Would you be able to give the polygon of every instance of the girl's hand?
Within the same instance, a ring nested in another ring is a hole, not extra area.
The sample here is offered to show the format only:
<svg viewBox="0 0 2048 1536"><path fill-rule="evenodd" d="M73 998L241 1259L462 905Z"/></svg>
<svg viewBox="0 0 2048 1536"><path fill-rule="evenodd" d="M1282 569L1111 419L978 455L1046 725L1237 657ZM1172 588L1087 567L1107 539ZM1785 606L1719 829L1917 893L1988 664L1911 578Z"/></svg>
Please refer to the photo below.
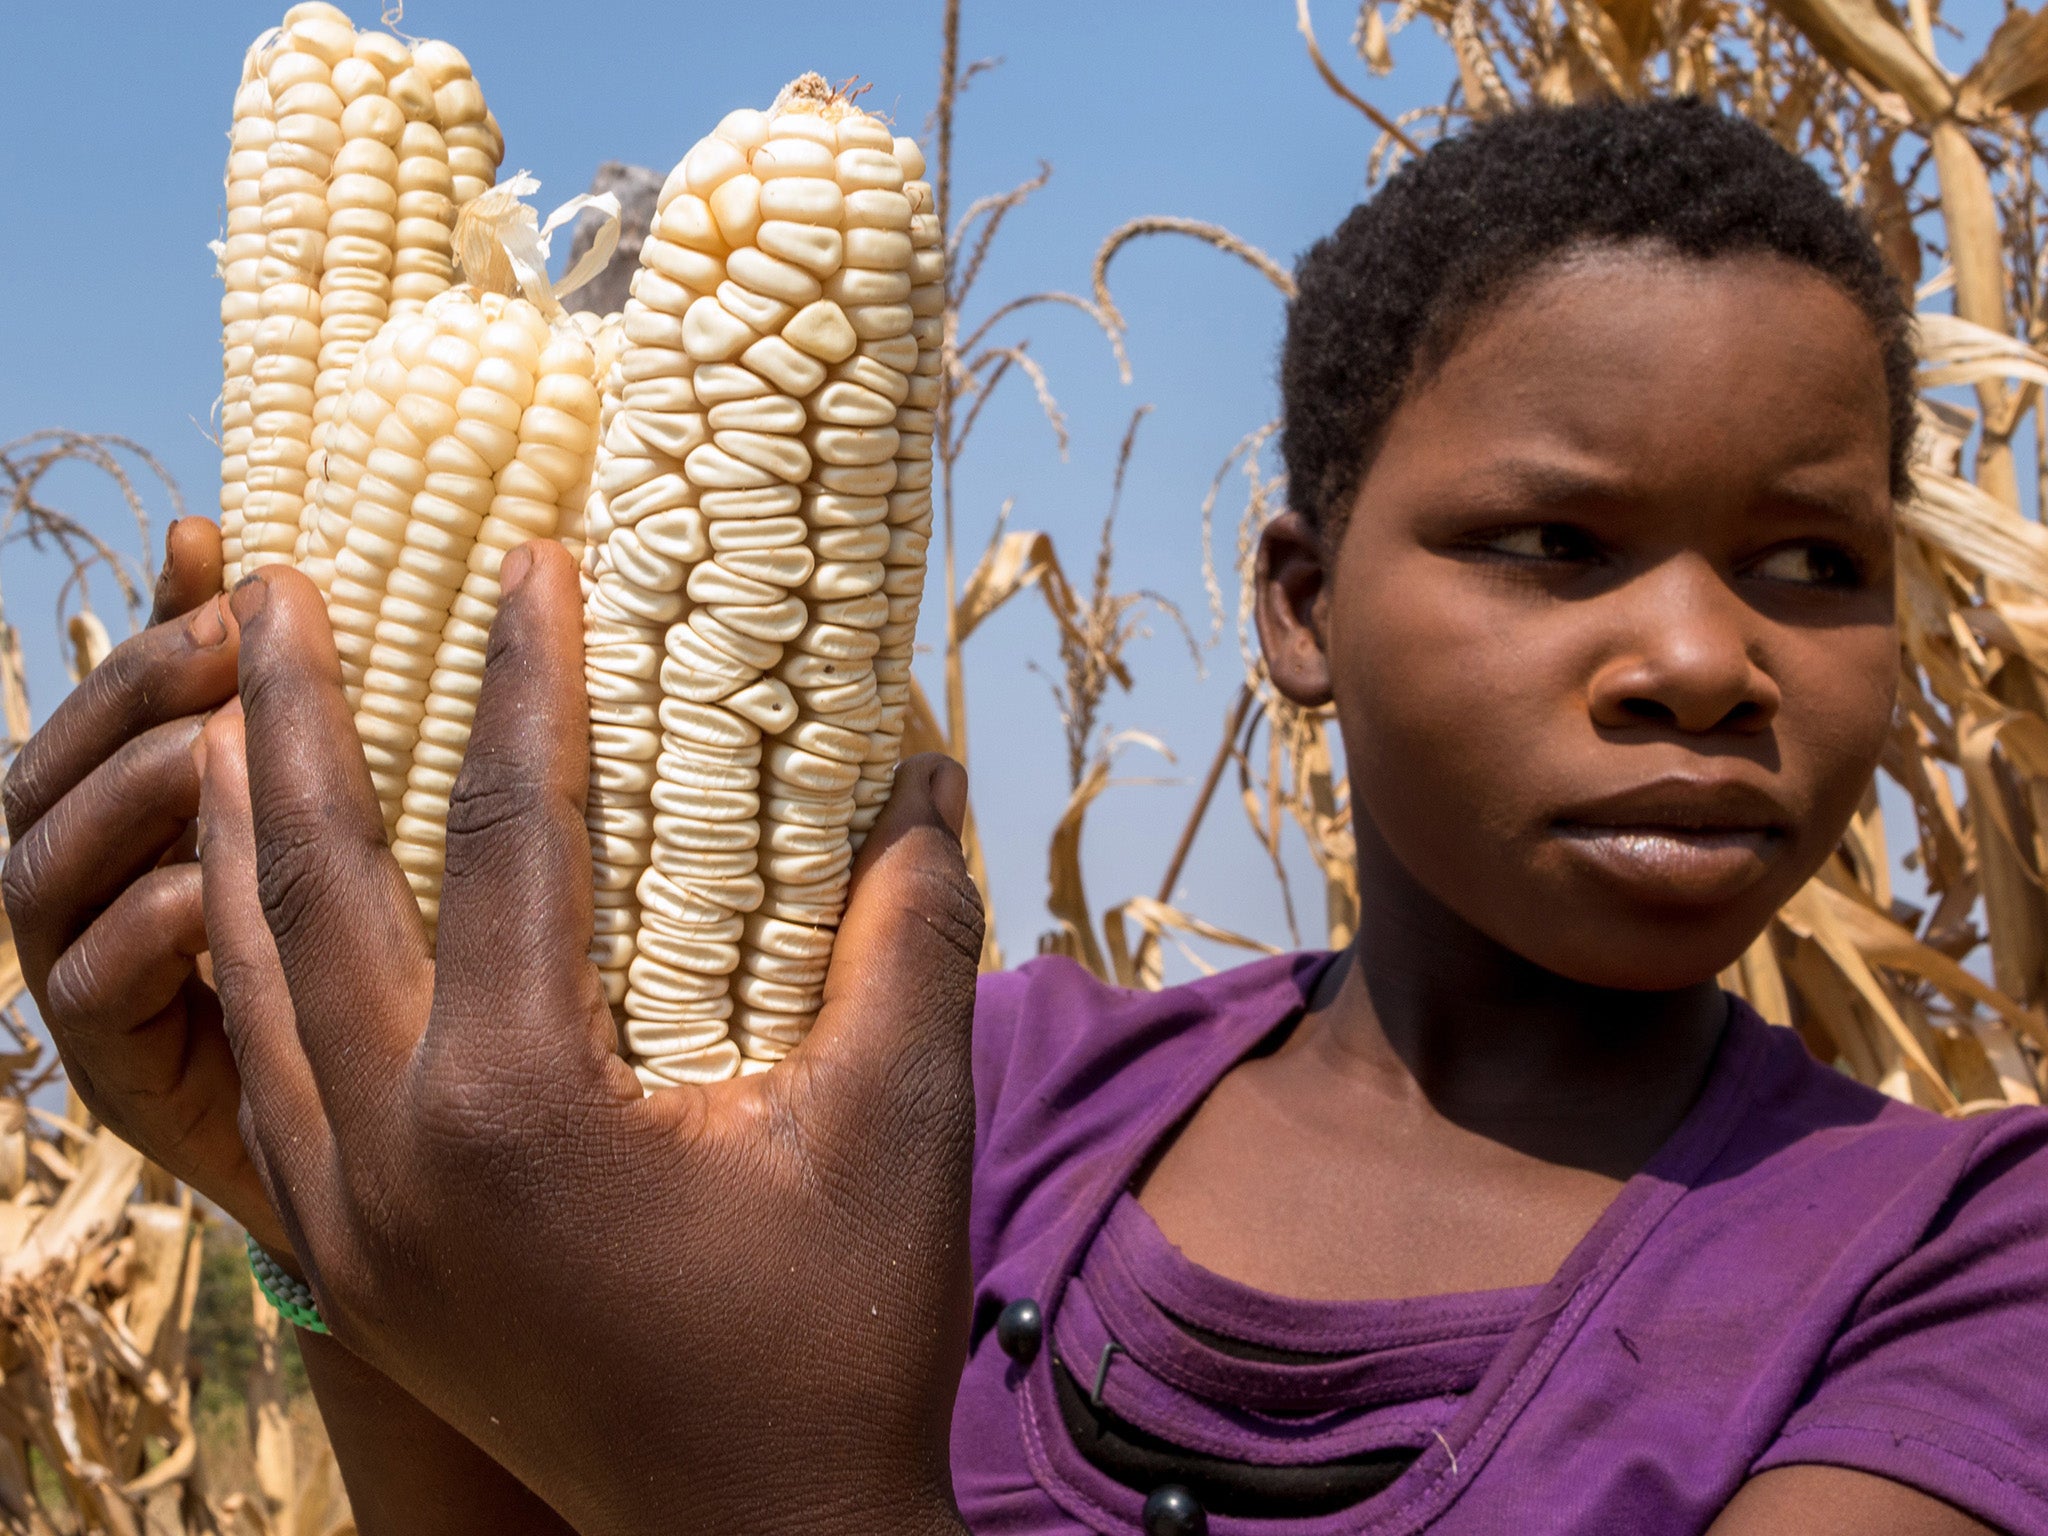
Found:
<svg viewBox="0 0 2048 1536"><path fill-rule="evenodd" d="M101 1123L223 1207L271 1250L288 1255L290 1245L241 1138L242 1081L224 1031L219 999L198 970L206 946L200 868L189 849L202 786L193 751L206 713L234 697L239 633L220 586L222 549L216 525L195 516L172 526L149 629L115 649L24 746L4 784L4 805L11 842L2 883L25 979L76 1090ZM568 1528L493 1462L385 1380L325 1339L300 1337L364 1536L423 1528L446 1533L564 1533Z"/></svg>
<svg viewBox="0 0 2048 1536"><path fill-rule="evenodd" d="M211 522L195 516L171 526L149 629L115 648L24 746L4 781L4 807L11 844L5 861L4 896L25 980L75 1088L93 1115L164 1168L219 1203L266 1243L284 1239L237 1132L240 1079L223 1033L219 1003L196 964L205 947L199 869L188 850L201 784L190 753L204 716L234 695L238 636L220 586L220 534Z"/></svg>
<svg viewBox="0 0 2048 1536"><path fill-rule="evenodd" d="M271 567L237 589L242 699L205 731L201 846L214 962L247 1092L256 1159L335 1335L477 1441L586 1532L958 1533L947 1465L949 1414L968 1335L966 1207L973 1118L968 1046L982 910L957 846L965 776L942 758L906 762L889 809L864 848L815 1033L773 1074L646 1096L623 1061L587 946L593 918L584 804L587 762L577 577L564 550L542 542L509 555L474 732L452 802L437 957L429 957L411 894L385 843L317 594L299 575Z"/></svg>

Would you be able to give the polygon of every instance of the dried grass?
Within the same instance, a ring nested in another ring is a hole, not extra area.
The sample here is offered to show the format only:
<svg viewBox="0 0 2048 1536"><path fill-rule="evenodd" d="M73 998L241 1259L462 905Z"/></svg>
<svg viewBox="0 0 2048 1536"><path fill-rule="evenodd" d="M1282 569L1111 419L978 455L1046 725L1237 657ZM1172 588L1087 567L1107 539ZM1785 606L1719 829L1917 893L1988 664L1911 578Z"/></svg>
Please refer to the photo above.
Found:
<svg viewBox="0 0 2048 1536"><path fill-rule="evenodd" d="M151 522L131 461L152 476L167 497L173 519L185 513L177 483L149 451L125 437L49 429L0 445L0 493L6 500L0 515L0 553L17 544L58 555L68 572L54 596L53 609L74 684L111 648L107 630L91 605L91 579L96 572L114 586L130 628L140 621L147 596ZM67 464L98 470L112 483L137 527L139 558L120 551L80 519L46 500L45 481ZM5 754L10 755L26 741L31 721L19 630L5 618L5 603L0 601L0 709L6 728Z"/></svg>

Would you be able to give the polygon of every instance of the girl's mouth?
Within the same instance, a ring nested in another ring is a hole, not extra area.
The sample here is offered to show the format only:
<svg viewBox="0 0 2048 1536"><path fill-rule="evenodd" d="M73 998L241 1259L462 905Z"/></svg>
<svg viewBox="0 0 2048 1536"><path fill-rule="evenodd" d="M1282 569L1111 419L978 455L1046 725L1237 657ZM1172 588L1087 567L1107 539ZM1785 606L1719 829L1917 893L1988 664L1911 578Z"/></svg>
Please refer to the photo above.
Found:
<svg viewBox="0 0 2048 1536"><path fill-rule="evenodd" d="M1785 838L1780 830L1767 827L1694 828L1670 826L1615 826L1565 822L1554 829L1574 858L1649 901L1709 904L1734 897L1764 874Z"/></svg>
<svg viewBox="0 0 2048 1536"><path fill-rule="evenodd" d="M1783 812L1766 794L1748 785L1728 782L1664 781L1634 789L1578 809L1552 823L1553 832L1575 863L1626 889L1634 898L1661 904L1712 904L1735 897L1764 875L1788 841Z"/></svg>

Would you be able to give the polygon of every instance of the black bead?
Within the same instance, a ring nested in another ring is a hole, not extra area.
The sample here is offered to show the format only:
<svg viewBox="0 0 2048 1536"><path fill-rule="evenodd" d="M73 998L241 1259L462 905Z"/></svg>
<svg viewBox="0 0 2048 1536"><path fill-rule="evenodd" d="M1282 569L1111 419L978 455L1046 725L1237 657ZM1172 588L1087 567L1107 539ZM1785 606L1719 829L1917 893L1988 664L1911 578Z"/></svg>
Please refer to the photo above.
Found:
<svg viewBox="0 0 2048 1536"><path fill-rule="evenodd" d="M1005 1354L1020 1364L1028 1366L1035 1358L1041 1346L1043 1337L1043 1319L1040 1307L1034 1300L1023 1298L1009 1303L999 1314L995 1329L998 1344Z"/></svg>
<svg viewBox="0 0 2048 1536"><path fill-rule="evenodd" d="M1178 1485L1165 1485L1155 1490L1146 1500L1142 1517L1145 1536L1207 1536L1208 1528L1206 1513L1188 1490Z"/></svg>

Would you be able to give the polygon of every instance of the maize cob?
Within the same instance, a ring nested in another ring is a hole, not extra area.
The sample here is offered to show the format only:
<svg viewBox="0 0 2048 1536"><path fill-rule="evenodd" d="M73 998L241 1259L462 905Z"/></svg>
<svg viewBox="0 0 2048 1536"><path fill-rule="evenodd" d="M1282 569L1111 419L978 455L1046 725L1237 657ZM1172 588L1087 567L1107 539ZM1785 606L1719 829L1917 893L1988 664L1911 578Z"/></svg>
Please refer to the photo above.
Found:
<svg viewBox="0 0 2048 1536"><path fill-rule="evenodd" d="M251 403L255 335L260 318L262 284L258 274L266 250L261 185L276 128L267 81L257 66L261 44L248 49L235 101L226 179L226 225L219 263L225 289L221 311L223 334L223 384L220 413L221 479L220 499L225 553L232 569L240 568L241 526L254 415Z"/></svg>
<svg viewBox="0 0 2048 1536"><path fill-rule="evenodd" d="M390 312L416 308L452 282L449 240L460 192L480 190L479 169L494 171L500 142L462 55L444 43L407 45L383 33L357 33L344 13L318 0L289 9L282 27L249 50L237 99L228 170L228 227L221 251L223 282L222 507L226 579L231 583L255 565L304 555L319 510L314 495L327 428L355 357ZM462 187L456 186L440 124L442 112L466 142Z"/></svg>
<svg viewBox="0 0 2048 1536"><path fill-rule="evenodd" d="M385 323L351 367L331 425L320 525L311 541L306 570L326 596L347 692L393 848L431 928L437 917L450 790L467 744L505 552L532 537L580 536L599 418L594 317L568 317L545 288L510 295L511 269L499 259L464 261L469 282ZM466 252L494 239L504 222L532 215L517 202L516 181L470 202L459 218L454 240Z"/></svg>
<svg viewBox="0 0 2048 1536"><path fill-rule="evenodd" d="M929 512L930 428L943 300L942 257L918 149L809 74L787 88L768 112L736 111L691 150L665 183L622 322L624 350L606 380L599 465L586 554L586 668L592 707L590 827L597 888L593 953L620 1021L623 1048L647 1087L764 1069L801 1039L816 1011L857 841L885 800L898 755Z"/></svg>
<svg viewBox="0 0 2048 1536"><path fill-rule="evenodd" d="M264 251L258 262L258 318L253 338L250 400L252 419L238 526L228 531L227 559L239 569L290 557L307 482L320 336L320 277L327 234L326 186L342 142L342 104L332 82L332 68L353 52L353 28L337 10L318 3L293 7L275 41L256 61L267 87L274 129L259 184Z"/></svg>
<svg viewBox="0 0 2048 1536"><path fill-rule="evenodd" d="M404 112L389 94L390 82L407 67L408 55L404 44L385 34L367 33L354 38L350 56L333 66L332 83L341 102L342 142L327 185L327 226L320 286L320 343L311 440L314 453L321 451L335 401L351 364L388 315L392 234L396 202L397 149L405 124Z"/></svg>

